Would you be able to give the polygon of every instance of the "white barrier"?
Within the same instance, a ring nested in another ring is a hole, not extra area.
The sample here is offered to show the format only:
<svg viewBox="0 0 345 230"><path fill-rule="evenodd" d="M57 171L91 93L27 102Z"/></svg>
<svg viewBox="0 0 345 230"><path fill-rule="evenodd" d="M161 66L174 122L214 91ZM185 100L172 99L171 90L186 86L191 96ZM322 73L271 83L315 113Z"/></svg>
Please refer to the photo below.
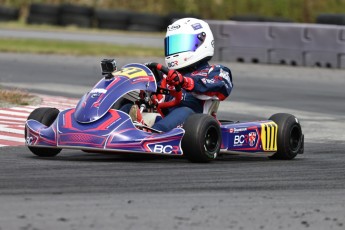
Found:
<svg viewBox="0 0 345 230"><path fill-rule="evenodd" d="M214 34L215 40L215 53L214 60L223 61L231 61L261 63L284 64L300 66L315 66L331 68L345 68L345 26L313 24L283 23L266 23L223 21L208 20L208 22Z"/></svg>

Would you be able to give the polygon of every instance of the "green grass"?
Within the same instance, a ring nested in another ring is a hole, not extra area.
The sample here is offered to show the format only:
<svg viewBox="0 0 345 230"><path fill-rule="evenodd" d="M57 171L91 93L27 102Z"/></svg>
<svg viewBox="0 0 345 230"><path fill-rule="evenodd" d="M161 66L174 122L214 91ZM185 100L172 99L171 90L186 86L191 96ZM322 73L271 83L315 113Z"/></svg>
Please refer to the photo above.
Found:
<svg viewBox="0 0 345 230"><path fill-rule="evenodd" d="M22 90L16 89L2 89L0 86L0 104L5 103L21 105L28 105L33 101L34 97L34 96Z"/></svg>
<svg viewBox="0 0 345 230"><path fill-rule="evenodd" d="M13 21L6 21L4 22L0 21L0 29L13 29L28 30L49 31L58 32L71 32L100 34L109 34L114 35L114 36L119 34L124 35L122 34L129 35L151 36L163 37L165 36L165 32L154 32L132 31L118 30L110 29L88 28L83 28L72 25L68 26L63 26L43 24L27 24L24 20L20 19L21 20Z"/></svg>
<svg viewBox="0 0 345 230"><path fill-rule="evenodd" d="M24 39L0 38L0 52L34 53L41 54L57 54L64 55L87 56L137 56L141 57L150 56L156 56L158 57L163 56L163 48L151 48L136 46L123 46L104 43L96 43L68 41L51 40L35 39Z"/></svg>
<svg viewBox="0 0 345 230"><path fill-rule="evenodd" d="M31 2L37 2L51 4L60 4L68 2L75 4L90 6L96 8L123 9L138 12L146 12L164 15L173 12L182 12L195 14L204 19L227 19L231 16L240 15L257 15L273 17L282 17L290 19L297 22L314 22L316 17L320 13L344 13L345 5L345 0L168 0L115 0L77 0L73 1L61 0L34 0L29 1L21 0L0 0L1 5L17 7L21 7L23 12L28 11L28 7Z"/></svg>

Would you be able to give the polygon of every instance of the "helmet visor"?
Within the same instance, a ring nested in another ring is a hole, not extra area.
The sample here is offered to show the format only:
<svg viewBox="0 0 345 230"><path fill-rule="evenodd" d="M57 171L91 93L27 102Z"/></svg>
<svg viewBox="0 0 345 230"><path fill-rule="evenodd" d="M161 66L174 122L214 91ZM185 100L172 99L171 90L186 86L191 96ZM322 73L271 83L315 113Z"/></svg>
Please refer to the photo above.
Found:
<svg viewBox="0 0 345 230"><path fill-rule="evenodd" d="M205 33L201 33L199 34L177 34L169 36L165 38L165 56L169 56L178 53L190 51L194 51L202 44L205 39L206 34Z"/></svg>

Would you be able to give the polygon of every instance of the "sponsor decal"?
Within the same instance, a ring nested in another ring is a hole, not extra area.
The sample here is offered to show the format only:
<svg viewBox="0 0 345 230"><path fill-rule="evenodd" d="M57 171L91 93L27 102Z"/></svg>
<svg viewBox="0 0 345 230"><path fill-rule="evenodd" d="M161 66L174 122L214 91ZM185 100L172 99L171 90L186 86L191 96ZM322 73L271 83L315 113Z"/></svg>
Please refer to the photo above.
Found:
<svg viewBox="0 0 345 230"><path fill-rule="evenodd" d="M235 135L234 138L234 146L241 146L245 143L248 143L248 135Z"/></svg>
<svg viewBox="0 0 345 230"><path fill-rule="evenodd" d="M171 68L172 68L178 65L178 61L176 60L177 61L169 62L168 63L168 67Z"/></svg>
<svg viewBox="0 0 345 230"><path fill-rule="evenodd" d="M34 141L33 137L28 137L26 138L26 142L28 145L32 145L33 143L33 139Z"/></svg>
<svg viewBox="0 0 345 230"><path fill-rule="evenodd" d="M255 132L251 132L247 134L243 134L235 135L234 138L234 146L237 147L242 147L247 146L254 147L256 145L257 139L257 133Z"/></svg>
<svg viewBox="0 0 345 230"><path fill-rule="evenodd" d="M214 40L213 41L212 39L211 44L214 49Z"/></svg>
<svg viewBox="0 0 345 230"><path fill-rule="evenodd" d="M193 29L196 30L203 28L200 23L194 23L196 24L192 24Z"/></svg>
<svg viewBox="0 0 345 230"><path fill-rule="evenodd" d="M229 72L226 71L221 68L220 71L220 72L219 76L226 80L232 87L231 81L229 76Z"/></svg>
<svg viewBox="0 0 345 230"><path fill-rule="evenodd" d="M170 153L177 154L178 154L179 148L178 146L167 145L155 144L153 147L153 152L157 153L172 154ZM151 147L150 145L149 147Z"/></svg>
<svg viewBox="0 0 345 230"><path fill-rule="evenodd" d="M106 91L108 90L101 88L95 88L91 90L90 93L92 94L96 93L100 94L108 92Z"/></svg>
<svg viewBox="0 0 345 230"><path fill-rule="evenodd" d="M193 57L193 55L191 55L189 56L184 58L184 61L187 61Z"/></svg>
<svg viewBox="0 0 345 230"><path fill-rule="evenodd" d="M100 88L95 88L91 90L90 93L92 98L94 98L98 97L102 94L104 94L108 91L106 89Z"/></svg>
<svg viewBox="0 0 345 230"><path fill-rule="evenodd" d="M204 78L200 80L205 84L213 84L217 81L214 79L210 79Z"/></svg>
<svg viewBox="0 0 345 230"><path fill-rule="evenodd" d="M200 76L204 76L204 77L208 76L208 69L206 69L199 71L195 71L191 73L191 76L197 76L195 75Z"/></svg>
<svg viewBox="0 0 345 230"><path fill-rule="evenodd" d="M237 133L247 131L247 128L230 128L229 131L231 133Z"/></svg>
<svg viewBox="0 0 345 230"><path fill-rule="evenodd" d="M256 135L257 137L256 132L250 132L249 135L249 144L252 148L255 144L256 140Z"/></svg>
<svg viewBox="0 0 345 230"><path fill-rule="evenodd" d="M148 81L149 83L150 79L149 77L137 77L139 78L135 78L130 81L134 84L135 84L135 83Z"/></svg>
<svg viewBox="0 0 345 230"><path fill-rule="evenodd" d="M179 25L172 25L168 27L168 31L171 31L179 29L181 26Z"/></svg>

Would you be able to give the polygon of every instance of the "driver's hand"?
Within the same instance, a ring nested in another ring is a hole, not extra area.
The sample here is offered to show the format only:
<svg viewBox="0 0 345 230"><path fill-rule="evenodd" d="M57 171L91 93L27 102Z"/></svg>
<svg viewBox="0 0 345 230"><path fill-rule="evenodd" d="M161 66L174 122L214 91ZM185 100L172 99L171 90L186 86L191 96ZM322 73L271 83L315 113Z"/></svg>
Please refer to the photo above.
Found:
<svg viewBox="0 0 345 230"><path fill-rule="evenodd" d="M167 75L167 79L166 77L167 84L174 86L179 86L183 85L184 79L184 78L178 71L174 70L169 70L168 74Z"/></svg>

